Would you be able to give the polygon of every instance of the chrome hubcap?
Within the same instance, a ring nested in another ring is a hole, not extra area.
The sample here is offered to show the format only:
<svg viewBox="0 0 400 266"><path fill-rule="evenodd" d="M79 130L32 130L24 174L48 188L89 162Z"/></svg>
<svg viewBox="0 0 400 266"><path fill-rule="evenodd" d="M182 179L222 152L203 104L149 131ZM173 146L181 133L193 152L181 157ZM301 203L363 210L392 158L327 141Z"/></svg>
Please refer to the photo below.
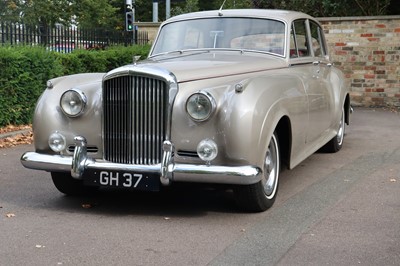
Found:
<svg viewBox="0 0 400 266"><path fill-rule="evenodd" d="M278 182L279 170L279 154L276 137L273 135L267 151L264 163L264 177L262 181L265 195L269 199L273 198L276 192Z"/></svg>
<svg viewBox="0 0 400 266"><path fill-rule="evenodd" d="M343 140L345 131L345 120L344 111L342 111L342 116L341 118L339 127L337 135L337 141L339 146L342 145Z"/></svg>

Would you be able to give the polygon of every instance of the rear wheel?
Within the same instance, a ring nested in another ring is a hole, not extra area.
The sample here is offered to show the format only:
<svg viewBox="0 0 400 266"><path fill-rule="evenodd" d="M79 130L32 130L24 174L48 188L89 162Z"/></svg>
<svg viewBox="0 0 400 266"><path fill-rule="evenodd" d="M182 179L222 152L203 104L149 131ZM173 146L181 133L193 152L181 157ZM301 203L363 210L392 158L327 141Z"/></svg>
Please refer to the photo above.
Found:
<svg viewBox="0 0 400 266"><path fill-rule="evenodd" d="M82 195L95 192L98 189L95 187L85 187L82 180L74 179L69 173L63 172L51 172L52 179L55 186L59 191L67 195Z"/></svg>
<svg viewBox="0 0 400 266"><path fill-rule="evenodd" d="M280 163L280 154L278 138L275 132L271 138L268 148L265 155L263 170L263 176L262 180L254 184L237 186L234 188L235 198L238 206L243 210L257 212L265 211L272 206L276 198L279 183Z"/></svg>
<svg viewBox="0 0 400 266"><path fill-rule="evenodd" d="M342 108L342 113L340 122L338 130L337 135L332 139L324 146L323 145L322 151L326 152L333 153L337 152L342 148L344 139L345 131L345 115L344 108Z"/></svg>

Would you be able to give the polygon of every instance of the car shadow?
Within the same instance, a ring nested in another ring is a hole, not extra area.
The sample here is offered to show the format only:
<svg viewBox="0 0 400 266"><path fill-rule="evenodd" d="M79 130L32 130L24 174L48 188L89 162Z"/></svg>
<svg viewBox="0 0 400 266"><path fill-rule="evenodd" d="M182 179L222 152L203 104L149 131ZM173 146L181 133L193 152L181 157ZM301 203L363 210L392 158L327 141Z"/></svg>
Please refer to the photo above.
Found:
<svg viewBox="0 0 400 266"><path fill-rule="evenodd" d="M90 195L84 196L67 196L60 194L50 206L58 210L62 209L73 212L88 212L101 215L120 216L130 215L161 216L167 217L204 216L209 212L232 213L236 213L241 212L236 208L232 190L224 186L209 186L201 184L174 184L174 186L164 188L159 192L146 192L104 189Z"/></svg>

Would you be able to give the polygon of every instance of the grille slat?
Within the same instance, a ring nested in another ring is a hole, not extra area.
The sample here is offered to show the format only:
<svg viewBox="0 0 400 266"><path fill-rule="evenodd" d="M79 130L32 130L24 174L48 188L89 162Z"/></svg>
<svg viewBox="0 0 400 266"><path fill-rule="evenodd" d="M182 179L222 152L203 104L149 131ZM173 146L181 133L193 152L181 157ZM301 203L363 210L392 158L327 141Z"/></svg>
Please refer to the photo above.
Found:
<svg viewBox="0 0 400 266"><path fill-rule="evenodd" d="M103 120L104 138L104 156L106 160L117 163L134 164L143 164L147 165L160 163L162 154L161 147L166 135L165 126L167 115L168 88L164 81L147 77L137 76L120 76L104 81L103 86L103 106L104 116Z"/></svg>

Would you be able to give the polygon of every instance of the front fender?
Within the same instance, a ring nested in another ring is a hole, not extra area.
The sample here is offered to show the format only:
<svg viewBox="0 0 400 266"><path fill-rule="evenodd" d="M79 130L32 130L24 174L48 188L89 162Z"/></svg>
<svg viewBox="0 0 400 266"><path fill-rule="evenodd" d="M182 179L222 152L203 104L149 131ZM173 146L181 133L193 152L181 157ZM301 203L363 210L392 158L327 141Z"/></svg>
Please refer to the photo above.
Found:
<svg viewBox="0 0 400 266"><path fill-rule="evenodd" d="M304 129L307 125L299 121L307 117L307 99L305 95L303 85L298 77L279 74L266 76L227 78L213 81L213 86L210 86L210 80L206 82L195 82L180 84L180 89L175 101L172 124L172 140L176 147L178 156L174 157L179 162L190 159L179 156L181 151L189 151L195 153L197 144L203 139L208 138L213 139L217 143L219 150L219 155L213 163L220 163L230 165L248 164L253 165L262 165L263 158L271 136L280 119L284 116L292 118L297 131L296 140L301 139L305 136ZM199 90L206 90L216 98L218 108L210 120L203 122L196 122L190 119L185 110L185 102L190 95ZM240 83L243 89L240 93L235 88Z"/></svg>
<svg viewBox="0 0 400 266"><path fill-rule="evenodd" d="M250 80L247 82L243 92L235 100L227 103L232 111L231 115L224 120L229 121L227 130L227 141L230 145L227 151L230 157L236 158L240 157L245 158L249 163L261 166L271 137L282 117L289 117L292 126L292 130L294 139L292 141L293 145L304 144L306 123L300 121L306 121L308 113L307 100L302 82L296 76L284 75L272 75L274 76L261 77Z"/></svg>
<svg viewBox="0 0 400 266"><path fill-rule="evenodd" d="M33 120L33 129L35 150L44 153L53 153L50 149L48 143L48 138L50 134L56 131L60 132L66 137L67 147L74 144L74 136L83 134L88 137L88 145L95 145L101 148L101 83L104 73L93 73L89 74L81 74L61 77L56 79L50 80L51 84L42 94L37 103ZM60 98L65 91L73 88L81 90L87 97L88 101L84 113L80 116L76 118L71 118L65 115L61 109L60 104ZM62 155L67 153L67 151L62 151Z"/></svg>

